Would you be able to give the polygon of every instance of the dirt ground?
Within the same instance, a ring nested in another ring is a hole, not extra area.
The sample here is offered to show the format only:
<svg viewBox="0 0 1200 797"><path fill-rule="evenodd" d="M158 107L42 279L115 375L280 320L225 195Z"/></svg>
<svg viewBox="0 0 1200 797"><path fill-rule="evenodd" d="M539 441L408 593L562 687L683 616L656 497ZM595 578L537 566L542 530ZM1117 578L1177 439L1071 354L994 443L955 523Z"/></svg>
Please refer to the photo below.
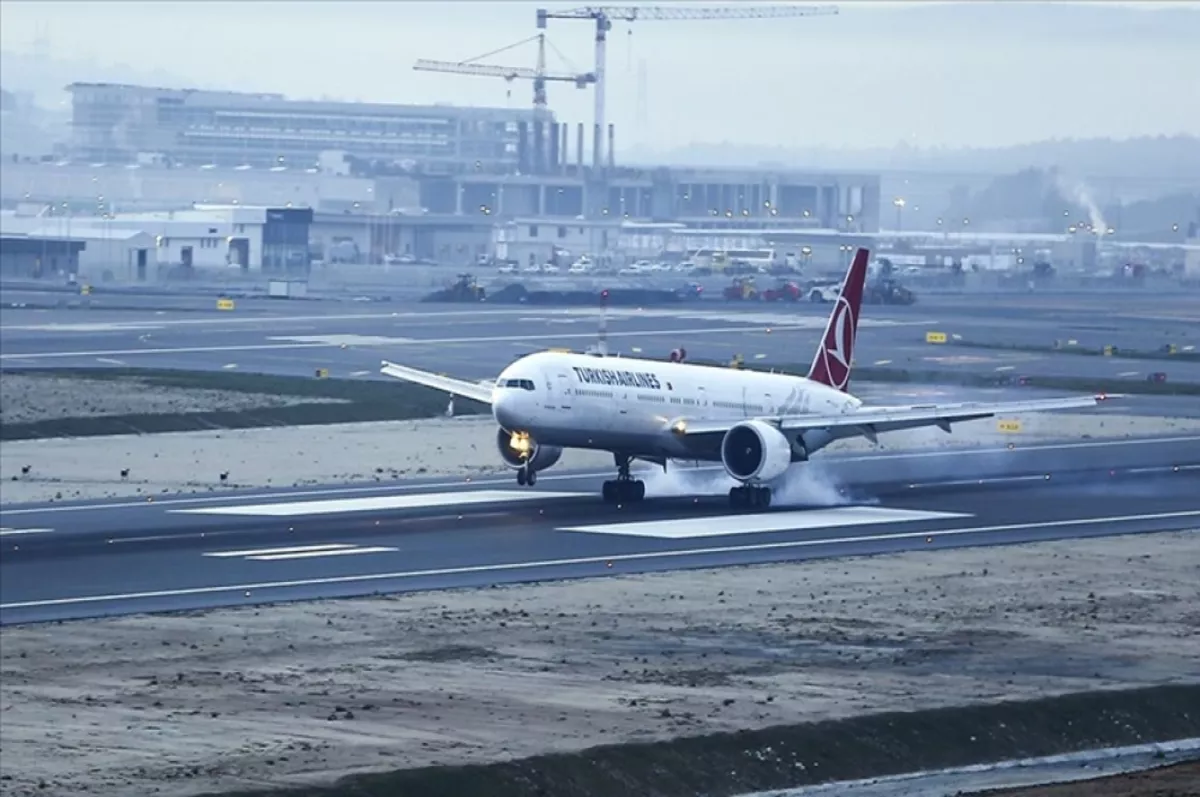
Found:
<svg viewBox="0 0 1200 797"><path fill-rule="evenodd" d="M436 764L480 762L616 743L904 710L1117 687L1200 682L1200 546L1197 532L1187 532L578 581L13 628L0 630L0 770L8 795L187 795L201 791L327 781L344 774Z"/></svg>
<svg viewBox="0 0 1200 797"><path fill-rule="evenodd" d="M972 797L1200 797L1200 761L1185 763L1151 770L1071 783L976 792Z"/></svg>
<svg viewBox="0 0 1200 797"><path fill-rule="evenodd" d="M86 380L74 378L6 374L0 382L0 424L16 424L70 417L89 417L107 415L233 411L280 407L303 403L327 403L330 399L259 394L231 391L172 388L130 380Z"/></svg>

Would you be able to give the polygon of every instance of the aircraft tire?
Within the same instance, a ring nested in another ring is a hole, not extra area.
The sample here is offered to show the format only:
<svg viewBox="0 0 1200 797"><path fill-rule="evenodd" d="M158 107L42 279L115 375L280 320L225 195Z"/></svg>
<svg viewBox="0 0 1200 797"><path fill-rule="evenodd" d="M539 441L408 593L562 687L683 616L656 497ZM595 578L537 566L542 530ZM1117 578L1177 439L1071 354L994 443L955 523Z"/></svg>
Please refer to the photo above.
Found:
<svg viewBox="0 0 1200 797"><path fill-rule="evenodd" d="M516 474L517 482L519 486L525 486L527 482L527 476L526 471L524 465L518 469Z"/></svg>
<svg viewBox="0 0 1200 797"><path fill-rule="evenodd" d="M742 485L731 488L729 492L730 507L737 509L758 508L766 508L770 506L772 499L772 492L769 487L750 485Z"/></svg>
<svg viewBox="0 0 1200 797"><path fill-rule="evenodd" d="M602 489L603 500L607 503L632 503L644 500L645 494L645 483L640 480L617 480L604 482Z"/></svg>

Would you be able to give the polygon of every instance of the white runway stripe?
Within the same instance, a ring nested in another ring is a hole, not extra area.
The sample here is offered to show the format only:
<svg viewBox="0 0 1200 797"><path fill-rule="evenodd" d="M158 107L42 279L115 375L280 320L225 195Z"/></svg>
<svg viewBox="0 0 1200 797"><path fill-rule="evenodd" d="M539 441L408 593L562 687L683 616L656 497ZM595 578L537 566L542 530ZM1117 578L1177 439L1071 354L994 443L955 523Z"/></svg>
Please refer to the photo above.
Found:
<svg viewBox="0 0 1200 797"><path fill-rule="evenodd" d="M355 547L332 550L269 554L246 557L253 561L274 561L311 558L330 556L336 556L396 552L398 548L382 546L373 546L369 547Z"/></svg>
<svg viewBox="0 0 1200 797"><path fill-rule="evenodd" d="M670 539L680 539L800 530L820 530L848 526L964 518L971 515L956 513L894 509L876 507L838 507L833 508L740 515L724 515L667 520L561 527L561 531L637 536Z"/></svg>
<svg viewBox="0 0 1200 797"><path fill-rule="evenodd" d="M53 528L35 528L17 529L6 527L0 528L0 537L35 534L52 532Z"/></svg>
<svg viewBox="0 0 1200 797"><path fill-rule="evenodd" d="M204 556L214 558L238 558L254 561L272 561L374 553L395 552L398 548L382 546L363 546L344 543L340 544L327 544L213 552L205 552Z"/></svg>
<svg viewBox="0 0 1200 797"><path fill-rule="evenodd" d="M216 558L246 557L269 554L281 554L301 552L321 551L355 547L350 544L322 544L317 545L241 550L214 552L208 552L203 555Z"/></svg>
<svg viewBox="0 0 1200 797"><path fill-rule="evenodd" d="M311 501L265 503L237 506L223 506L176 510L171 512L193 514L239 515L281 517L403 509L412 509L457 506L495 502L510 502L585 497L593 493L539 491L531 490L478 490L470 491L382 496Z"/></svg>

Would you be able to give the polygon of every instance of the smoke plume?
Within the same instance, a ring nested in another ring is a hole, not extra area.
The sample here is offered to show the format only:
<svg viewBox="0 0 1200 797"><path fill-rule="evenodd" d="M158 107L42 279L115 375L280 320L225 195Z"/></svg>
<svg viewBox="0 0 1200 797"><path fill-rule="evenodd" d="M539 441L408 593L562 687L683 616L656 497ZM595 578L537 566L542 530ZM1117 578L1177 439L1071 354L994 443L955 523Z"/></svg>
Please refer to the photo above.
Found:
<svg viewBox="0 0 1200 797"><path fill-rule="evenodd" d="M1079 180L1069 179L1058 173L1055 177L1056 187L1063 199L1070 201L1086 209L1094 232L1099 235L1103 235L1107 231L1108 226L1093 196L1090 188L1083 182Z"/></svg>

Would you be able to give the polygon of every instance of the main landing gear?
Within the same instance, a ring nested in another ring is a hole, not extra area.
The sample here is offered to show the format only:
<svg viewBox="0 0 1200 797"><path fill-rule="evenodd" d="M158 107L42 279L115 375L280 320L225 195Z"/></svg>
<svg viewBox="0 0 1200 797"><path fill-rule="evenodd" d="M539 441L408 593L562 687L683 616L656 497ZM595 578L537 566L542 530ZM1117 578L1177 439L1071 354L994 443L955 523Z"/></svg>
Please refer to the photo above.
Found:
<svg viewBox="0 0 1200 797"><path fill-rule="evenodd" d="M517 483L521 486L532 486L536 484L536 471L531 468L527 462L517 470Z"/></svg>
<svg viewBox="0 0 1200 797"><path fill-rule="evenodd" d="M734 508L740 509L745 508L766 508L770 506L772 497L771 487L756 485L743 485L731 488L729 492L730 505Z"/></svg>
<svg viewBox="0 0 1200 797"><path fill-rule="evenodd" d="M602 489L603 500L607 503L627 503L641 501L645 496L645 485L643 481L633 479L630 473L631 458L627 456L614 454L614 459L618 468L618 480L604 482Z"/></svg>

